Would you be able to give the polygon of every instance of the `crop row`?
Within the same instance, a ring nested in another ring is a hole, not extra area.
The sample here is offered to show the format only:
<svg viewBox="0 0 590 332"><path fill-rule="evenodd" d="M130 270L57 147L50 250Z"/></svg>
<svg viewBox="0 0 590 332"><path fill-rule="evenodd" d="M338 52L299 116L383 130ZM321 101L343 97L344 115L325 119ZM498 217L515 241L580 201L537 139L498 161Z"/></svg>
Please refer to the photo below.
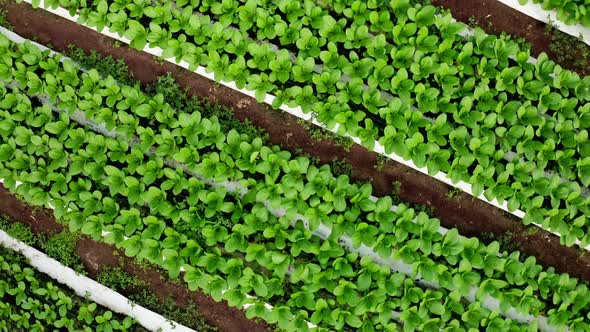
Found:
<svg viewBox="0 0 590 332"><path fill-rule="evenodd" d="M2 160L15 160L8 166L18 170L19 165L29 165L33 160L21 154L23 149L35 153L51 153L52 162L36 163L39 170L18 175L19 180L26 183L17 190L34 204L44 204L50 199L59 201L55 204L58 217L71 215L75 228L99 238L104 230L102 222L116 219L119 212L119 202L107 199L109 215L97 218L90 215L99 212L109 195L124 195L129 202L141 206L137 210L146 213L147 203L152 214L159 213L163 220L190 220L195 217L189 206L181 210L184 198L188 204L200 202L207 206L203 212L207 218L221 212L235 213L236 207L268 200L272 206L286 208L291 212L282 217L281 227L289 227L289 220L296 211L310 219L312 231L322 222L332 225L334 239L346 232L353 238L355 245L375 246L382 257L394 255L415 266L415 272L447 289L479 287L478 298L483 299L487 294L501 298L503 303L517 307L520 312L549 313L549 323L557 325L571 323L584 305L584 285L578 285L576 280L544 271L531 258L521 264L517 253L505 258L497 257L497 248L484 246L474 239L460 238L455 231L442 236L437 231L439 222L422 214L414 224L414 212L401 206L395 213L391 211L391 199L383 198L375 204L368 197L372 189L367 185L360 187L349 183L346 177L334 178L327 167L317 168L304 158L291 159L289 154L274 148L264 147L261 141L233 131L224 136L215 119L201 119L199 112L190 114L175 111L159 97L144 96L137 88L117 86L111 79L102 80L95 71L82 75L71 63L49 58L28 43L19 46L22 57L15 52L14 79L31 94L47 93L52 103L72 113L79 107L90 118L128 138L135 137L140 140L131 148L123 141L85 134L82 128L66 130L70 118L61 116L59 121L50 121L49 133L78 137L69 141L65 136L57 141L66 143L48 151L39 147L55 144L30 130L10 128L4 135L14 138L1 147ZM111 240L129 248L129 253L159 261L162 250L158 241L164 230L161 222L155 222L156 238L142 239L131 235L144 225L135 218L133 223L123 219L108 229ZM184 169L164 167L164 157L186 164L188 170L218 181L237 180L248 193L241 197L234 196L237 203L226 202L230 197L223 188L209 189L210 193L202 193L204 184L194 178L186 179ZM96 182L76 181L79 185L67 185L72 179L62 174L48 176L47 170L67 166L70 177L82 172ZM69 202L81 199L78 193L67 194L68 189L86 191L83 214L65 213ZM571 312L563 306L557 310L544 308L548 304L529 295L530 291L539 292L541 297L557 303L571 302ZM171 252L166 266L174 275L178 274L185 258ZM27 102L20 103L15 94L7 93L2 108L12 108L20 104L28 112ZM576 291L573 298L556 298L553 293L562 286ZM50 108L34 108L40 114L33 123L53 114ZM85 149L80 149L85 135L92 136L95 142ZM78 153L74 158L64 157L66 148ZM106 162L128 163L122 171L119 163L107 168ZM92 193L93 184L104 187L103 191ZM518 287L527 283L532 285L523 290ZM6 174L5 178L16 176L13 171ZM15 112L16 119L27 117ZM493 282L497 277L507 281ZM40 183L46 187L36 187Z"/></svg>
<svg viewBox="0 0 590 332"><path fill-rule="evenodd" d="M132 40L132 46L142 49L146 42L164 49L164 56L186 61L193 66L208 64L218 79L235 81L239 88L246 86L262 96L266 93L276 93L275 106L285 103L301 106L305 111L313 111L319 121L331 127L338 124L341 132L357 136L371 149L376 140L384 145L387 152L393 152L434 173L444 170L455 181L463 180L472 183L476 197L483 192L488 199L508 200L509 210L521 208L527 212L524 223L534 222L564 235L563 241L570 246L577 238L586 245L588 198L580 189L590 181L587 130L590 107L578 107L579 100L587 100L588 84L573 73L563 70L542 55L536 65L528 63L528 53L519 51L516 44L477 32L468 44L455 35L463 27L452 22L449 15L435 16L433 7L415 8L401 5L393 8L395 24L391 31L371 38L364 36L356 46L340 37L327 40L322 29L326 14L306 2L303 13L287 15L284 8L249 1L235 10L254 7L256 15L274 10L274 18L286 16L283 23L309 25L292 29L310 31L293 41L277 41L280 37L265 37L297 53L295 64L282 49L276 57L270 46L254 41L247 31L226 29L228 24L239 24L226 18L211 25L212 19L204 13L195 14L187 3L176 3L177 9L170 3L160 6L112 3L101 1L80 11L82 22L96 26L98 21ZM359 22L340 18L344 31L362 28ZM216 1L197 9L215 16ZM318 53L323 63L322 73L316 73L313 56ZM389 101L384 100L378 89L388 89L395 97ZM384 65L385 79L379 78L380 72L374 70L380 60ZM140 24L141 18L152 20L148 28ZM301 19L315 12L318 19ZM261 30L255 26L251 27L257 38ZM340 81L344 74L351 80L347 83ZM345 49L353 49L347 56L340 54ZM424 115L436 117L436 121L428 121ZM310 43L317 44L311 51L306 45ZM553 172L553 177L546 177L547 170ZM412 110L417 105L420 112Z"/></svg>
<svg viewBox="0 0 590 332"><path fill-rule="evenodd" d="M106 310L95 303L76 296L72 296L70 292L55 284L30 267L22 256L8 249L0 248L0 330L7 331L23 330L32 331L42 331L49 328L83 331L119 331L142 330L131 318L116 316L110 311Z"/></svg>

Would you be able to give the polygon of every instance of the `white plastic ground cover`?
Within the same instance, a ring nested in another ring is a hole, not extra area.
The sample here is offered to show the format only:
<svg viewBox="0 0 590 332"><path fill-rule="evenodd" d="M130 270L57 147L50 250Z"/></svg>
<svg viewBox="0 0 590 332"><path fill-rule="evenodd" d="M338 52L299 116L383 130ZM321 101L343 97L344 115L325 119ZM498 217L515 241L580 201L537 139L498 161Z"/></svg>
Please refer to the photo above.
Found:
<svg viewBox="0 0 590 332"><path fill-rule="evenodd" d="M550 23L561 31L577 38L581 38L586 44L590 45L590 29L580 24L568 25L558 19L555 10L546 10L542 8L541 4L534 3L530 0L526 5L521 5L518 0L497 0L497 1L539 21L546 23Z"/></svg>
<svg viewBox="0 0 590 332"><path fill-rule="evenodd" d="M32 247L18 240L13 238L4 231L0 230L0 244L5 247L21 253L29 260L29 264L39 271L47 275L72 289L78 296L87 298L92 301L105 307L112 311L131 317L147 329L154 331L194 332L194 330L177 323L173 322L154 312L132 302L122 295L115 291L102 285L91 279L84 276L80 275L73 270Z"/></svg>
<svg viewBox="0 0 590 332"><path fill-rule="evenodd" d="M369 256L372 260L381 265L388 266L391 270L411 276L413 272L412 266L400 260L384 259L377 254L374 249L363 244L358 248L354 247L352 239L344 233L338 240L339 244L349 251L358 253L362 256ZM171 160L166 160L165 164L169 167L176 168L180 165L186 173L203 181L207 184L216 187L225 187L228 191L245 195L248 190L235 181L216 182L188 170L188 166ZM119 135L114 131L109 131L103 126L87 119L84 113L77 110L70 117L79 124L90 128L94 131L111 138L127 140L131 142L139 140L135 137L129 138ZM555 327L548 325L546 317L542 316L536 318L531 315L524 315L518 312L511 306L503 315L511 319L525 324L537 320L540 328L545 331L556 331ZM489 310L500 312L500 304L497 299L487 295L481 305ZM325 240L329 238L332 231L329 227L322 223L313 234ZM287 212L283 209L275 209L265 200L264 204L275 217L280 218ZM415 277L418 283L431 288L440 288L440 284L426 281L419 274ZM305 228L309 230L309 220L298 213L291 223L292 227L300 219L303 223ZM471 287L469 293L464 296L469 302L475 302L478 287ZM27 40L11 32L6 36L16 43L21 43ZM44 50L49 50L54 55L60 54L34 42L32 42ZM48 97L38 96L43 103L50 104ZM449 230L439 226L438 232L443 235ZM265 307L271 311L273 307L265 302ZM399 317L399 312L393 311L393 318ZM307 322L310 328L317 327L313 323ZM377 201L378 197L370 196L371 201ZM390 209L395 212L399 207L394 206ZM103 231L102 235L107 236L110 232ZM248 308L252 304L247 304L243 307ZM62 60L69 59L62 55ZM412 222L418 222L415 217ZM60 111L52 106L56 112ZM54 209L53 205L49 203L50 207ZM5 30L0 27L0 31ZM245 295L249 298L253 296Z"/></svg>
<svg viewBox="0 0 590 332"><path fill-rule="evenodd" d="M446 173L440 172L430 176L426 167L420 167L414 164L412 160L405 160L400 156L393 153L386 153L384 146L375 140L375 145L374 152L385 156L397 162L405 165L455 188L459 189L485 202L516 216L521 219L525 216L525 212L519 209L512 211L508 208L507 200L501 203L496 199L488 200L483 193L478 196L475 196L471 184L461 181L454 183ZM338 124L333 128L329 128L315 119L311 114L304 113L300 107L292 107L282 104L279 109L331 132L338 134ZM255 98L255 92L247 89L241 89L237 87L233 81L228 82L224 81L216 82L213 73L208 72L204 67L199 66L194 72L202 76L232 89L250 97ZM77 23L78 15L71 16L68 11L61 7L55 9L45 8L45 0L40 0L40 8L71 21ZM115 33L109 32L107 28L99 33L122 42L129 44L130 40ZM154 48L146 45L143 51L157 57L162 58L163 51L160 47ZM190 66L187 62L183 61L177 63L172 59L163 59L166 61L191 71ZM266 93L264 103L272 106L275 96ZM553 234L561 238L561 234L552 230L544 228L541 224L533 223L532 224ZM573 243L586 251L590 251L590 243L582 248L580 240L576 239ZM362 145L360 138L346 134L341 136L349 137L356 144ZM95 28L80 24L80 25L97 32L99 31ZM32 4L32 0L23 0L26 2ZM461 35L468 35L472 32L469 31Z"/></svg>

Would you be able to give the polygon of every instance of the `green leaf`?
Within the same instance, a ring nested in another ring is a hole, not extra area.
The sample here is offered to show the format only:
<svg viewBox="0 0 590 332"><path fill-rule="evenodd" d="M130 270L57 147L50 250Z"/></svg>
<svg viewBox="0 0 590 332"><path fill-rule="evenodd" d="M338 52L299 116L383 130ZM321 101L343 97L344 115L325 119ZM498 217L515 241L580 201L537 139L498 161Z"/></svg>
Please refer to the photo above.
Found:
<svg viewBox="0 0 590 332"><path fill-rule="evenodd" d="M241 290L237 289L231 289L229 290L223 294L223 298L227 301L230 306L235 307L239 309L241 309L246 302L247 299L245 295Z"/></svg>
<svg viewBox="0 0 590 332"><path fill-rule="evenodd" d="M11 159L12 159L13 154L15 151L16 150L9 145L7 144L3 144L1 145L0 146L0 162L5 162L10 160Z"/></svg>
<svg viewBox="0 0 590 332"><path fill-rule="evenodd" d="M130 46L138 50L143 50L146 44L147 33L146 29L140 22L133 20L129 20L128 25L129 27L125 33L125 37L131 40Z"/></svg>
<svg viewBox="0 0 590 332"><path fill-rule="evenodd" d="M101 234L101 226L99 222L95 221L87 221L82 225L81 232L86 235L92 236L93 237L100 236Z"/></svg>
<svg viewBox="0 0 590 332"><path fill-rule="evenodd" d="M153 112L153 111L152 107L148 104L141 104L134 109L134 113L135 113L140 116L145 118L149 118L152 116Z"/></svg>

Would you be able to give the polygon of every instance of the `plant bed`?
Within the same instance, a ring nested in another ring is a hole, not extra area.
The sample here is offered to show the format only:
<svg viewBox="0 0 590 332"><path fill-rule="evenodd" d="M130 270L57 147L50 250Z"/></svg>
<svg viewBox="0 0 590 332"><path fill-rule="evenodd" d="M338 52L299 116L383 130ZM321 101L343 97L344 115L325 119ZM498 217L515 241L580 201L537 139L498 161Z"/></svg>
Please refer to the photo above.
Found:
<svg viewBox="0 0 590 332"><path fill-rule="evenodd" d="M206 331L207 325L199 325L203 318L207 323L221 331L272 331L267 324L247 319L242 311L230 307L224 302L216 302L210 297L198 292L188 290L185 286L170 280L165 272L148 264L137 264L134 259L128 257L121 251L110 245L94 241L86 236L77 236L74 252L70 256L74 262L78 256L81 263L78 270L96 280L102 270L116 268L141 281L148 295L146 298L157 299L159 303L153 303L159 305L172 299L181 312L194 305L193 311L184 311L193 317L183 317L192 320L193 325L200 327L199 331ZM67 234L66 238L73 235L68 232L67 227L56 221L51 211L46 209L27 205L0 185L0 216L5 216L12 225L18 223L28 226L37 242L57 234ZM120 291L129 297L134 293L125 294L125 288ZM69 253L66 249L58 254ZM194 310L198 311L197 315Z"/></svg>
<svg viewBox="0 0 590 332"><path fill-rule="evenodd" d="M467 24L476 24L492 35L504 32L514 36L514 38L524 38L531 46L531 53L535 56L543 52L547 53L550 58L565 68L575 71L584 77L590 74L590 47L583 42L548 25L499 2L494 0L433 0L433 5L440 6L451 10L454 18Z"/></svg>
<svg viewBox="0 0 590 332"><path fill-rule="evenodd" d="M7 4L6 8L8 12L8 20L12 23L19 34L53 46L58 50L64 51L72 43L87 51L96 50L98 53L124 59L136 77L143 83L150 83L166 72L171 72L182 86L188 88L191 94L216 101L232 108L239 119L248 119L268 132L272 143L277 143L288 149L301 149L305 152L318 157L324 162L345 158L353 165L353 177L358 180L369 180L373 183L376 195L388 195L397 187L394 182L400 182L399 193L401 199L409 202L426 205L434 208L434 216L440 218L446 227L458 227L463 235L477 235L492 233L498 238L509 238L520 245L519 249L528 255L533 255L545 266L554 266L559 272L565 272L590 281L590 261L579 254L576 249L561 246L557 238L540 230L531 235L519 221L510 219L504 213L466 195L462 194L455 196L449 187L404 166L390 162L386 163L381 170L375 170L378 164L376 155L356 145L348 152L330 140L315 141L308 131L290 116L273 111L257 103L254 99L245 97L199 76L169 64L160 64L150 56L115 44L108 38L63 19L54 17L42 11L34 11L27 5Z"/></svg>

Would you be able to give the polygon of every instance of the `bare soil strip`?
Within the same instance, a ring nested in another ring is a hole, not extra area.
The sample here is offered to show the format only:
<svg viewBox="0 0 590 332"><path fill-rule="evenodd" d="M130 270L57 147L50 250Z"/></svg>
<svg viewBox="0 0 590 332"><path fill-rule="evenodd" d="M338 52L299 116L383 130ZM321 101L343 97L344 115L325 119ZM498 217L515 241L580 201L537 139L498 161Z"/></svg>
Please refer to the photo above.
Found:
<svg viewBox="0 0 590 332"><path fill-rule="evenodd" d="M369 181L373 184L375 195L389 195L396 190L395 182L399 182L399 196L402 200L415 204L423 204L434 209L434 216L440 219L443 226L448 228L457 227L462 235L486 238L491 234L493 239L501 239L517 248L527 255L535 256L540 263L548 267L553 266L559 272L566 272L574 276L590 282L590 257L585 257L577 249L562 246L556 236L541 230L528 230L520 221L493 207L464 193L455 193L451 187L398 163L389 160L382 168L377 169L378 160L377 155L356 144L347 152L330 139L316 140L305 127L298 123L295 117L269 108L248 97L174 65L158 61L149 55L114 43L111 39L91 30L41 10L34 10L27 4L7 3L4 7L9 22L21 36L52 46L57 51L65 51L70 43L88 52L93 49L102 55L124 60L136 78L144 84L153 83L160 76L170 72L182 87L188 89L189 94L223 104L231 108L238 119L251 121L254 125L264 129L269 133L271 142L291 151L299 150L316 157L325 163L337 160L347 160L352 166L354 180Z"/></svg>

